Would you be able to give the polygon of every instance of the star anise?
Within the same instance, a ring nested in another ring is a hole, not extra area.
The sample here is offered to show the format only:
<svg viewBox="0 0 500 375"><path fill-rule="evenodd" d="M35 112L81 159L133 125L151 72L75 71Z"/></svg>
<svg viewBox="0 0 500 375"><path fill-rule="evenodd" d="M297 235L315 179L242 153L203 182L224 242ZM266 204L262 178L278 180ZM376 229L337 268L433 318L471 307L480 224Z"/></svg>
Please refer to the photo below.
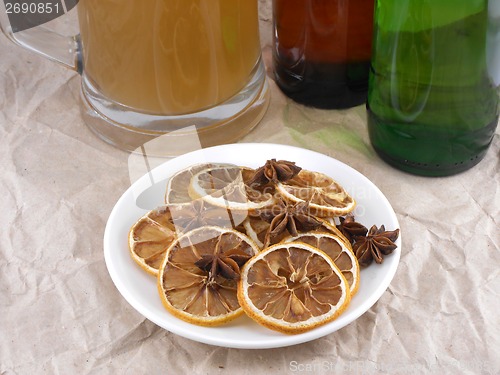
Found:
<svg viewBox="0 0 500 375"><path fill-rule="evenodd" d="M276 183L279 182L285 182L293 178L300 172L302 168L296 166L294 162L287 161L283 160L276 161L276 159L272 159L266 161L265 165L257 169L254 174L247 183L249 186L256 185L264 185L270 182Z"/></svg>
<svg viewBox="0 0 500 375"><path fill-rule="evenodd" d="M309 202L299 202L295 204L289 204L280 199L279 203L269 208L265 209L259 211L260 217L271 224L266 234L264 242L264 247L268 247L272 240L276 238L281 234L286 231L293 236L297 236L299 232L310 231L322 225L321 221L309 213Z"/></svg>
<svg viewBox="0 0 500 375"><path fill-rule="evenodd" d="M339 217L340 223L337 227L340 231L348 240L352 245L354 242L354 236L365 236L369 230L365 226L360 223L356 222L353 215L348 215L345 217Z"/></svg>
<svg viewBox="0 0 500 375"><path fill-rule="evenodd" d="M248 261L251 257L251 256L242 250L237 248L233 248L223 252L221 246L221 241L220 239L216 242L214 253L202 255L200 259L195 262L195 265L202 270L208 272L209 276L209 282L214 280L219 275L227 279L236 281L240 279L240 267Z"/></svg>
<svg viewBox="0 0 500 375"><path fill-rule="evenodd" d="M378 230L377 226L373 225L366 236L355 236L354 239L353 251L358 259L360 265L366 267L374 260L379 264L383 262L383 256L391 254L398 246L393 242L396 241L399 235L399 229L392 231L386 231L383 224Z"/></svg>

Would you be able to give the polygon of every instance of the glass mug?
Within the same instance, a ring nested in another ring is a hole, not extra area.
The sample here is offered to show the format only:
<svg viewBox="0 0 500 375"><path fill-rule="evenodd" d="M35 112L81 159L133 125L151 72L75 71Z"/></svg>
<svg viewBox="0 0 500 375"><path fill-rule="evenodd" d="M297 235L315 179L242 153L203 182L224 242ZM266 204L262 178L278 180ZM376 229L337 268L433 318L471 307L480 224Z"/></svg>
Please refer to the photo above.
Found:
<svg viewBox="0 0 500 375"><path fill-rule="evenodd" d="M169 141L154 153L173 155L188 151L192 144L193 136L199 139L202 147L232 142L246 134L260 121L269 104L269 92L261 57L257 0L132 0L125 2L117 0L95 0L65 1L66 8L77 3L78 19L80 34L73 37L66 37L39 26L24 29L13 22L13 1L0 1L0 22L3 32L14 42L80 72L82 76L81 100L85 122L102 139L123 149L131 151L160 136ZM63 4L59 1L52 1L51 11L55 11L55 4ZM22 6L17 5L18 14L23 11Z"/></svg>

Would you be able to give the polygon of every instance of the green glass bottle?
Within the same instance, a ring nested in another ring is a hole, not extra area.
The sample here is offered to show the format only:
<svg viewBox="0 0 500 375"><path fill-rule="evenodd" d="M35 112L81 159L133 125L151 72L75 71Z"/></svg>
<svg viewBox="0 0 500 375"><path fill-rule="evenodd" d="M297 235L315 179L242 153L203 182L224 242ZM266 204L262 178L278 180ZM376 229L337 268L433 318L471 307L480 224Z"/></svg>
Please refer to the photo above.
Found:
<svg viewBox="0 0 500 375"><path fill-rule="evenodd" d="M499 113L500 57L500 0L377 0L375 10L373 50L367 103L369 136L373 147L384 160L396 167L412 173L430 176L445 176L463 171L477 164L484 156L490 144L497 125Z"/></svg>

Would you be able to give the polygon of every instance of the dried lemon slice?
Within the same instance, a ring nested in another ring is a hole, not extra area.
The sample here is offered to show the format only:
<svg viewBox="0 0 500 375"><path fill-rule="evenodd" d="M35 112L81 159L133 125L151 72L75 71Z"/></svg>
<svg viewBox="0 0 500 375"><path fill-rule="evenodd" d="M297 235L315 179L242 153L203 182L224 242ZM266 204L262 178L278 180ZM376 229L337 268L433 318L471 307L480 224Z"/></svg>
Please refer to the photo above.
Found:
<svg viewBox="0 0 500 375"><path fill-rule="evenodd" d="M314 231L317 232L328 232L334 235L339 238L350 251L354 253L352 249L352 246L350 242L338 228L336 227L335 222L333 218L328 218L326 219L322 218L318 218L321 222L322 223L320 227Z"/></svg>
<svg viewBox="0 0 500 375"><path fill-rule="evenodd" d="M230 211L220 207L212 206L200 199L187 203L166 205L151 211L142 217L134 224L129 233L129 248L133 259L144 269L149 273L156 276L168 248L178 236L191 230L208 225L229 228L234 228L244 221L247 213L238 211Z"/></svg>
<svg viewBox="0 0 500 375"><path fill-rule="evenodd" d="M165 308L175 316L185 321L200 325L209 326L222 324L235 318L243 313L237 298L237 284L239 277L239 267L258 252L256 245L246 236L236 230L211 226L205 226L186 233L175 240L168 249L159 271L157 284L160 297Z"/></svg>
<svg viewBox="0 0 500 375"><path fill-rule="evenodd" d="M305 332L335 319L347 306L351 297L348 283L340 271L326 254L314 247L304 243L296 242L291 242L274 245L261 252L246 263L241 272L241 280L238 286L238 299L246 314L257 322L269 328L280 332L293 334Z"/></svg>
<svg viewBox="0 0 500 375"><path fill-rule="evenodd" d="M264 249L264 244L267 231L269 230L270 224L258 216L249 215L242 223L242 225L238 229L243 232L253 240L257 244L260 249Z"/></svg>
<svg viewBox="0 0 500 375"><path fill-rule="evenodd" d="M287 200L294 202L308 201L312 213L317 216L328 216L343 215L352 211L355 207L355 200L338 183L328 176L322 173L305 170L301 170L294 178L284 183L279 181L276 187L280 194Z"/></svg>
<svg viewBox="0 0 500 375"><path fill-rule="evenodd" d="M230 210L240 210L249 211L266 207L275 203L274 191L274 187L270 185L266 185L261 187L254 186L250 187L246 183L254 173L254 170L244 167L236 167L218 167L205 169L197 173L192 177L189 189L189 195L193 198L200 198L215 206L224 207Z"/></svg>
<svg viewBox="0 0 500 375"><path fill-rule="evenodd" d="M270 228L270 223L257 215L248 215L244 220L241 225L236 228L238 230L244 233L248 236L258 245L261 250L264 246L266 234ZM327 232L337 237L342 241L346 248L352 252L352 246L345 236L333 225L328 221L319 217L315 217L322 223L317 229L315 229L306 233L318 233ZM272 238L270 244L272 245L280 242L287 237L288 237L287 232L283 232L283 234L274 238ZM299 233L303 233L300 230Z"/></svg>
<svg viewBox="0 0 500 375"><path fill-rule="evenodd" d="M188 191L191 179L194 175L203 170L218 167L228 167L232 166L231 164L219 163L200 163L181 170L176 173L169 179L165 195L165 203L186 203L192 201Z"/></svg>
<svg viewBox="0 0 500 375"><path fill-rule="evenodd" d="M341 238L333 234L325 233L302 233L295 237L291 237L285 240L285 242L297 241L305 243L317 248L324 252L333 260L335 264L342 273L349 284L351 295L352 296L356 293L359 287L360 269L357 259L352 250L348 248Z"/></svg>
<svg viewBox="0 0 500 375"><path fill-rule="evenodd" d="M169 206L163 206L149 212L139 219L131 228L129 232L129 241L128 241L130 253L135 262L142 268L149 273L153 275L157 275L158 269L163 261L164 255L167 249L177 236L176 226L172 217Z"/></svg>

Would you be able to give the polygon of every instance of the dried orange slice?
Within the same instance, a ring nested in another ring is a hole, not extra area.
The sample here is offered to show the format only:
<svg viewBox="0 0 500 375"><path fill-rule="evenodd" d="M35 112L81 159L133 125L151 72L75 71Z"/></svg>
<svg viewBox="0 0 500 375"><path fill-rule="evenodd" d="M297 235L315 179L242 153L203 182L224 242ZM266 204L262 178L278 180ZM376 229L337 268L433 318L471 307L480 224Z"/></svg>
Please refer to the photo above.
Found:
<svg viewBox="0 0 500 375"><path fill-rule="evenodd" d="M174 174L168 181L165 196L165 203L186 203L193 200L190 196L188 191L191 179L195 174L203 170L216 167L231 166L230 164L220 163L200 163L181 170Z"/></svg>
<svg viewBox="0 0 500 375"><path fill-rule="evenodd" d="M157 285L161 300L166 309L175 316L185 321L199 325L212 326L225 323L244 313L237 300L237 284L239 277L239 267L258 252L256 245L246 236L236 230L212 226L204 226L186 233L175 240L168 249L159 271Z"/></svg>
<svg viewBox="0 0 500 375"><path fill-rule="evenodd" d="M249 211L266 207L272 205L276 201L274 197L274 187L270 185L259 187L254 186L250 187L246 183L254 172L252 169L244 167L236 167L217 167L205 169L197 173L192 177L189 189L189 195L193 198L200 198L213 205L226 208L230 210L238 210Z"/></svg>
<svg viewBox="0 0 500 375"><path fill-rule="evenodd" d="M312 213L317 216L327 217L346 214L352 211L355 207L355 200L347 193L343 187L330 177L322 173L305 170L301 170L295 177L285 183L281 182L277 182L277 189L282 196L289 201L296 202L308 201Z"/></svg>
<svg viewBox="0 0 500 375"><path fill-rule="evenodd" d="M238 286L238 299L246 314L259 323L269 328L280 332L292 334L304 332L332 321L345 310L351 298L349 286L341 271L337 268L331 258L316 248L307 244L298 242L290 242L273 245L255 256L245 264L241 272L241 280Z"/></svg>
<svg viewBox="0 0 500 375"><path fill-rule="evenodd" d="M352 296L356 293L359 287L360 273L360 268L357 259L352 250L348 248L341 238L333 234L327 233L314 232L310 233L302 233L295 237L291 237L285 240L285 242L297 241L305 243L317 248L325 253L333 260L335 264L342 273L349 284L350 291Z"/></svg>
<svg viewBox="0 0 500 375"><path fill-rule="evenodd" d="M157 275L160 266L162 262L167 249L177 236L176 226L172 217L171 212L168 206L163 206L149 212L139 219L132 227L129 232L129 248L131 256L139 266L152 275Z"/></svg>

